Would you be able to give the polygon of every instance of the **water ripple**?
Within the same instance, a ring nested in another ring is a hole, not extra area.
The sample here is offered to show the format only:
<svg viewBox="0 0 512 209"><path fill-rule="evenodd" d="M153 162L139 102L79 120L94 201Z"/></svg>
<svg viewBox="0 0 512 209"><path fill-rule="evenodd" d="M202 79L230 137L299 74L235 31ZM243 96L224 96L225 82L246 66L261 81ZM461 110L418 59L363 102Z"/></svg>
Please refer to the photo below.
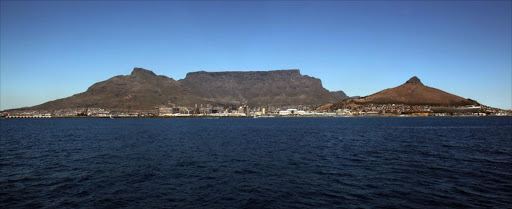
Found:
<svg viewBox="0 0 512 209"><path fill-rule="evenodd" d="M506 208L511 206L512 186L512 120L508 118L276 118L263 120L241 119L204 120L200 119L50 119L46 120L26 119L1 120L0 159L0 208L340 208Z"/></svg>

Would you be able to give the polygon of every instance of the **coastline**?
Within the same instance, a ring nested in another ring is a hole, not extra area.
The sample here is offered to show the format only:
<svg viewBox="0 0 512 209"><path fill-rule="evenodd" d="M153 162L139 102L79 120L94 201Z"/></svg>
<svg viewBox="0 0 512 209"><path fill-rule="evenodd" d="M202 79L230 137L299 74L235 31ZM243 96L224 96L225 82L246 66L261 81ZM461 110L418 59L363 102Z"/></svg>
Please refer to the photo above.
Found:
<svg viewBox="0 0 512 209"><path fill-rule="evenodd" d="M257 117L249 116L140 116L115 116L111 117L97 116L56 116L48 117L26 116L12 116L0 117L3 119L52 119L59 118L82 119L91 119L95 118L110 119L133 118L192 118L209 119L232 118L250 118L254 119L273 118L386 118L390 117L395 118L403 118L420 117L429 118L434 117L441 118L462 117L460 118L469 117L512 117L512 115L484 115L486 116L478 115L451 115L437 116L411 115L365 115L333 116L311 115L306 116L302 115L298 115L296 116L261 116Z"/></svg>

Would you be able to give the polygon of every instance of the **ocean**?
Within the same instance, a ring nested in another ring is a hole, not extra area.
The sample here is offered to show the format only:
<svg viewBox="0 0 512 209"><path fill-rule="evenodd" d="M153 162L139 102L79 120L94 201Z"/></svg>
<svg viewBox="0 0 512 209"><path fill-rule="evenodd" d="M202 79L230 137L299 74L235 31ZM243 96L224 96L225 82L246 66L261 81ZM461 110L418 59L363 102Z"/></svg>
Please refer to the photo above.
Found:
<svg viewBox="0 0 512 209"><path fill-rule="evenodd" d="M512 208L512 118L454 118L450 117L406 118L382 118L356 117L352 118L230 118L211 119L191 118L152 118L100 119L96 118L14 119L0 120L0 208L488 208Z"/></svg>

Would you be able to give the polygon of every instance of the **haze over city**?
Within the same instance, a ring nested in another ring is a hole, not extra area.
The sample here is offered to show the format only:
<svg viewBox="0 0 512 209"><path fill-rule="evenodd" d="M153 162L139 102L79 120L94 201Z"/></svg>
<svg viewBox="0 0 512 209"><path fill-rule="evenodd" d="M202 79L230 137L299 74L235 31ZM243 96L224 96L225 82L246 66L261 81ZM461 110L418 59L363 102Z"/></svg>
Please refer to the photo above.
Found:
<svg viewBox="0 0 512 209"><path fill-rule="evenodd" d="M512 109L512 22L510 1L495 1L409 2L405 1L367 2L338 1L314 2L303 1L293 2L203 2L129 1L125 2L1 1L0 60L0 110L36 105L82 92L95 83L119 74L128 75L134 67L142 67L177 80L184 78L187 72L200 71L262 71L282 69L300 69L302 74L321 79L324 87L331 91L342 90L350 96L365 96L381 90L399 85L412 76L419 76L424 84L494 107Z"/></svg>

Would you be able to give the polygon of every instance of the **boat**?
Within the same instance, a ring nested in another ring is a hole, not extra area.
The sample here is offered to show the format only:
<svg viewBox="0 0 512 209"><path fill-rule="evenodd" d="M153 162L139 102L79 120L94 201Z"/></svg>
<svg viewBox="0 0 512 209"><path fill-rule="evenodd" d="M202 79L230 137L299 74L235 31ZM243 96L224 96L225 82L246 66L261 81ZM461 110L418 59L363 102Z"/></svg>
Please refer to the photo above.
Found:
<svg viewBox="0 0 512 209"><path fill-rule="evenodd" d="M110 115L110 119L115 119L111 116L113 115Z"/></svg>

